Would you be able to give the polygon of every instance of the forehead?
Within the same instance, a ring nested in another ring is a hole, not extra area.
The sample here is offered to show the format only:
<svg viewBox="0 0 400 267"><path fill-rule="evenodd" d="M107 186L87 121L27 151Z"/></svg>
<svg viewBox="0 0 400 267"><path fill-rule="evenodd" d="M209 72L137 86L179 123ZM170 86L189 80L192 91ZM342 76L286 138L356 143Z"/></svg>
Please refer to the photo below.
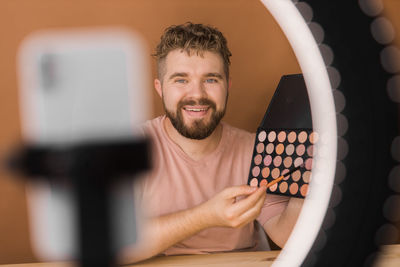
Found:
<svg viewBox="0 0 400 267"><path fill-rule="evenodd" d="M180 49L177 49L170 52L165 59L165 74L171 74L177 72L185 72L189 74L200 74L213 72L214 73L219 73L224 76L223 69L223 61L221 56L217 53L209 51L202 51L198 53L195 51L191 51L190 55L187 52Z"/></svg>

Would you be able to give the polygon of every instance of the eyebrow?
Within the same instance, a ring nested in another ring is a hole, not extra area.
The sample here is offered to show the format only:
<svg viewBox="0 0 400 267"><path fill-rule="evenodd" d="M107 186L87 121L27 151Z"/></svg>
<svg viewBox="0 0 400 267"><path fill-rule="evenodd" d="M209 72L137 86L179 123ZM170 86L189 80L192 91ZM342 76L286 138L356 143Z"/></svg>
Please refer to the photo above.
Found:
<svg viewBox="0 0 400 267"><path fill-rule="evenodd" d="M223 79L223 76L219 73L208 73L204 76L209 77L217 77L215 78Z"/></svg>
<svg viewBox="0 0 400 267"><path fill-rule="evenodd" d="M189 76L188 73L182 72L176 72L174 73L169 76L169 80L170 80L176 77L187 77ZM212 72L213 73L208 73L203 76L208 77L215 77L221 79L223 79L223 77L220 73L216 73Z"/></svg>
<svg viewBox="0 0 400 267"><path fill-rule="evenodd" d="M170 80L176 77L188 77L188 74L183 72L176 72L174 73L169 76L169 80Z"/></svg>

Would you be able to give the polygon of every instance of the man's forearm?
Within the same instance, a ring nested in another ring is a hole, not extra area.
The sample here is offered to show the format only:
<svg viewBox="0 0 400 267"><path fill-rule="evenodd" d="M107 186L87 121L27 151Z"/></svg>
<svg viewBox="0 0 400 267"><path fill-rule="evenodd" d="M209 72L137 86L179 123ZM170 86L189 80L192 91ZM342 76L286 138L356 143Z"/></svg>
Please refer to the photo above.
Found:
<svg viewBox="0 0 400 267"><path fill-rule="evenodd" d="M304 200L299 198L294 198L292 197L289 202L285 210L281 214L276 216L272 218L264 224L264 228L268 235L274 242L276 244L280 247L284 246L292 231L296 223L302 207Z"/></svg>
<svg viewBox="0 0 400 267"><path fill-rule="evenodd" d="M162 216L152 219L145 223L145 227L141 234L135 247L129 247L124 250L120 259L121 263L130 263L146 259L158 254L173 245L209 227L230 227L237 228L245 225L253 221L259 214L265 199L265 187L253 188L247 185L226 188L207 201L190 209ZM237 201L238 196L245 196L247 197Z"/></svg>

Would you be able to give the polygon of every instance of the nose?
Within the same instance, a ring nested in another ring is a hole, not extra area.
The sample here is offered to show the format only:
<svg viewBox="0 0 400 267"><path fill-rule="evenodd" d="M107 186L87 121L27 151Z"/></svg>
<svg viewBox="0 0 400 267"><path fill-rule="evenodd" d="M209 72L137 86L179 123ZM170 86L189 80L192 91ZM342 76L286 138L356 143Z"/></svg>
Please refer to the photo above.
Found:
<svg viewBox="0 0 400 267"><path fill-rule="evenodd" d="M188 97L195 99L198 99L207 97L207 94L206 89L202 82L198 81L193 81L190 87L189 88Z"/></svg>

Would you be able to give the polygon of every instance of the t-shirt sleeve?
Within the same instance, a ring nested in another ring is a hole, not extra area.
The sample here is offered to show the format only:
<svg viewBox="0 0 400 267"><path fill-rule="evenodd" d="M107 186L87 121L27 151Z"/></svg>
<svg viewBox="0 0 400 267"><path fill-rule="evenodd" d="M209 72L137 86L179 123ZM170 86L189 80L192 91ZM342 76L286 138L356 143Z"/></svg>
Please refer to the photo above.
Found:
<svg viewBox="0 0 400 267"><path fill-rule="evenodd" d="M277 215L282 213L284 211L288 204L290 197L279 195L272 194L268 194L265 200L260 214L257 218L256 220L262 225L264 225L268 220Z"/></svg>

